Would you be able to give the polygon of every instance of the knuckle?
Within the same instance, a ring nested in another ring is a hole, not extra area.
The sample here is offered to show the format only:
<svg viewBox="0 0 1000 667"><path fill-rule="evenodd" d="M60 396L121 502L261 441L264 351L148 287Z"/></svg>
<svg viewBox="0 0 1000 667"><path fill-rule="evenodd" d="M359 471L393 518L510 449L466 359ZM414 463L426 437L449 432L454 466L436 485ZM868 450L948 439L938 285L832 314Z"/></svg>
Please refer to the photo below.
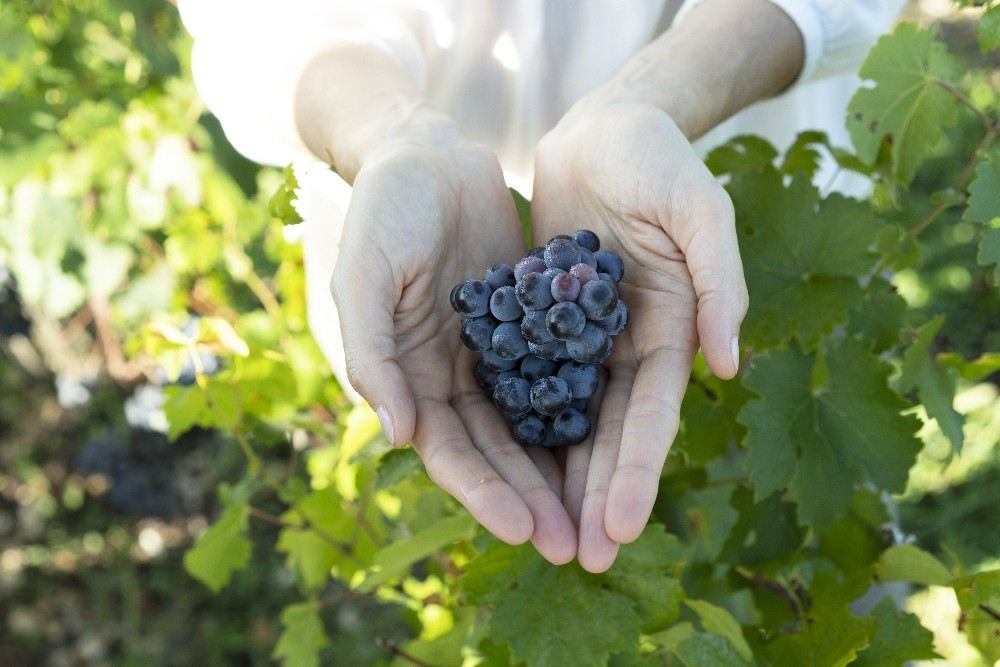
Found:
<svg viewBox="0 0 1000 667"><path fill-rule="evenodd" d="M345 367L347 378L352 387L360 393L363 393L364 376L363 363L355 356L351 355L346 357Z"/></svg>

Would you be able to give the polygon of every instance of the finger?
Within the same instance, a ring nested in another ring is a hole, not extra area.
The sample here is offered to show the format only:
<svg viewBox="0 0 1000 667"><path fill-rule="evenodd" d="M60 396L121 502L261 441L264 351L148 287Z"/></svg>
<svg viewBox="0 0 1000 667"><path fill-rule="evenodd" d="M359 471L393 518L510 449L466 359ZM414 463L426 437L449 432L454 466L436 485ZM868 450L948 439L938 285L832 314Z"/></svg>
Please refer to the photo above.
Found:
<svg viewBox="0 0 1000 667"><path fill-rule="evenodd" d="M731 379L739 371L739 330L748 306L748 298L735 228L735 219L731 201L721 187L716 185L713 196L708 196L692 207L694 217L688 226L692 230L680 240L698 301L697 327L701 346L711 369L721 379Z"/></svg>
<svg viewBox="0 0 1000 667"><path fill-rule="evenodd" d="M476 520L497 537L508 544L520 544L530 539L534 531L534 524L531 513L519 494L498 475L496 471L473 445L458 415L451 406L435 400L423 398L417 401L418 420L413 440L414 447L423 461L429 476L435 483L462 503Z"/></svg>
<svg viewBox="0 0 1000 667"><path fill-rule="evenodd" d="M383 256L372 256L367 252L352 252L345 249L331 279L331 291L339 313L346 360L346 371L350 383L375 410L387 439L397 447L413 440L416 417L414 398L405 376L396 359L394 312L402 290L395 285L391 270Z"/></svg>
<svg viewBox="0 0 1000 667"><path fill-rule="evenodd" d="M551 451L543 448L536 448L532 447L525 450L525 452L535 465L553 492L558 498L562 499L564 480L563 472L559 466Z"/></svg>
<svg viewBox="0 0 1000 667"><path fill-rule="evenodd" d="M593 452L589 466L585 494L581 508L578 560L584 569L596 573L606 571L613 564L619 549L618 543L612 538L607 530L605 517L610 483L618 461L626 411L635 375L630 367L618 366L612 369L600 408L600 416L598 420Z"/></svg>
<svg viewBox="0 0 1000 667"><path fill-rule="evenodd" d="M529 510L534 524L531 540L541 555L554 564L566 564L576 555L576 531L560 499L524 449L511 438L508 428L492 404L477 390L462 394L453 401L477 448L494 469L520 496ZM555 465L550 453L549 460Z"/></svg>
<svg viewBox="0 0 1000 667"><path fill-rule="evenodd" d="M605 527L609 537L620 543L630 543L640 535L648 520L657 494L660 476L667 453L677 431L679 420L679 410L690 372L693 353L686 349L662 347L643 359L636 375L625 414L617 465L609 486L605 522Z"/></svg>

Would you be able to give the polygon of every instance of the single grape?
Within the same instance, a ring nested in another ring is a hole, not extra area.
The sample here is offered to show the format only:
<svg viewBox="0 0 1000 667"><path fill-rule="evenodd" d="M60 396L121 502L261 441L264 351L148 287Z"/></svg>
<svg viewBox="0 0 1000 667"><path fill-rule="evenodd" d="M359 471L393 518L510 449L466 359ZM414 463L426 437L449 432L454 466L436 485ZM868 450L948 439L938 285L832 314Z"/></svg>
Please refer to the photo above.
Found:
<svg viewBox="0 0 1000 667"><path fill-rule="evenodd" d="M588 322L579 336L566 341L568 353L572 359L578 362L588 364L595 364L600 363L608 356L611 343L610 338L602 329L592 322Z"/></svg>
<svg viewBox="0 0 1000 667"><path fill-rule="evenodd" d="M597 267L599 272L607 273L616 282L620 282L624 275L624 265L620 257L612 251L608 250L599 250L594 253L597 263Z"/></svg>
<svg viewBox="0 0 1000 667"><path fill-rule="evenodd" d="M579 229L572 236L573 239L581 248L593 253L597 252L600 248L600 241L598 235L591 231L586 229Z"/></svg>
<svg viewBox="0 0 1000 667"><path fill-rule="evenodd" d="M521 328L522 334L529 343L533 343L541 345L551 342L554 338L547 328L546 321L547 310L530 310L525 312L521 324Z"/></svg>
<svg viewBox="0 0 1000 667"><path fill-rule="evenodd" d="M597 265L597 261L594 255L591 251L581 248L581 258L580 263L588 265L596 270Z"/></svg>
<svg viewBox="0 0 1000 667"><path fill-rule="evenodd" d="M496 351L491 348L484 351L482 355L482 361L490 368L498 372L508 371L517 368L519 363L519 359L504 359L497 355Z"/></svg>
<svg viewBox="0 0 1000 667"><path fill-rule="evenodd" d="M528 414L531 409L530 398L530 384L521 377L509 377L498 381L493 392L493 402L507 418L512 419Z"/></svg>
<svg viewBox="0 0 1000 667"><path fill-rule="evenodd" d="M478 386L482 389L486 391L492 392L497 382L498 371L493 369L480 357L474 366L474 376Z"/></svg>
<svg viewBox="0 0 1000 667"><path fill-rule="evenodd" d="M582 363L575 361L567 361L559 368L557 376L565 381L569 387L574 399L586 399L593 395L598 386L598 368L596 364L590 363Z"/></svg>
<svg viewBox="0 0 1000 667"><path fill-rule="evenodd" d="M543 276L551 280L555 279L559 275L567 273L565 270L557 268L548 268L543 272Z"/></svg>
<svg viewBox="0 0 1000 667"><path fill-rule="evenodd" d="M563 446L569 446L578 444L587 438L591 429L590 421L586 415L573 408L566 408L555 417L552 423L552 428L556 442Z"/></svg>
<svg viewBox="0 0 1000 667"><path fill-rule="evenodd" d="M534 272L539 273L544 272L547 267L542 259L533 256L529 256L524 258L515 265L514 272L515 281L519 282L524 275Z"/></svg>
<svg viewBox="0 0 1000 667"><path fill-rule="evenodd" d="M606 318L594 322L608 334L612 336L620 334L626 328L628 321L628 311L627 307L623 301L619 300L616 305L614 310L611 315Z"/></svg>
<svg viewBox="0 0 1000 667"><path fill-rule="evenodd" d="M544 359L530 354L521 361L520 370L521 376L529 382L533 383L544 377L555 375L558 367L556 361Z"/></svg>
<svg viewBox="0 0 1000 667"><path fill-rule="evenodd" d="M565 342L553 338L549 342L542 344L528 343L529 352L534 355L543 359L554 360L560 360L565 357L568 358L568 354Z"/></svg>
<svg viewBox="0 0 1000 667"><path fill-rule="evenodd" d="M512 431L514 439L517 443L526 447L541 446L545 438L546 426L544 422L536 416L529 414L515 421L512 426Z"/></svg>
<svg viewBox="0 0 1000 667"><path fill-rule="evenodd" d="M519 319L523 314L523 309L517 299L515 288L509 285L504 285L494 291L490 300L490 311L493 316L501 321L513 321Z"/></svg>
<svg viewBox="0 0 1000 667"><path fill-rule="evenodd" d="M489 302L492 290L484 281L470 280L457 285L451 292L450 299L453 309L460 314L472 317L481 317L489 311Z"/></svg>
<svg viewBox="0 0 1000 667"><path fill-rule="evenodd" d="M562 379L558 377L544 377L533 383L530 392L530 398L531 404L535 411L544 416L555 416L570 405L572 397L568 384Z"/></svg>
<svg viewBox="0 0 1000 667"><path fill-rule="evenodd" d="M499 323L495 318L490 315L485 315L481 317L464 317L462 323L460 337L465 346L474 351L481 352L486 350L491 347L493 334Z"/></svg>
<svg viewBox="0 0 1000 667"><path fill-rule="evenodd" d="M581 285L578 279L569 273L564 272L554 277L551 283L550 289L553 299L558 302L569 301L575 301L579 294Z"/></svg>
<svg viewBox="0 0 1000 667"><path fill-rule="evenodd" d="M528 345L521 332L520 326L514 322L504 322L495 327L492 337L492 348L500 358L509 360L522 358L529 353Z"/></svg>
<svg viewBox="0 0 1000 667"><path fill-rule="evenodd" d="M541 310L549 307L553 301L551 291L551 280L539 272L532 272L524 275L519 279L515 288L517 299L525 310Z"/></svg>
<svg viewBox="0 0 1000 667"><path fill-rule="evenodd" d="M571 268L569 272L572 275L576 278L581 286L593 280L598 279L598 274L594 267L584 263L578 263Z"/></svg>
<svg viewBox="0 0 1000 667"><path fill-rule="evenodd" d="M602 280L595 280L587 283L582 287L577 302L588 319L599 320L609 317L614 311L618 300L616 291L610 282Z"/></svg>
<svg viewBox="0 0 1000 667"><path fill-rule="evenodd" d="M548 311L546 318L546 324L549 331L556 339L565 340L578 336L583 332L586 321L585 312L575 303L566 301L555 304Z"/></svg>
<svg viewBox="0 0 1000 667"><path fill-rule="evenodd" d="M484 280L492 289L496 290L504 286L513 286L516 282L513 269L507 264L495 264L487 269L485 273Z"/></svg>
<svg viewBox="0 0 1000 667"><path fill-rule="evenodd" d="M533 257L544 260L544 247L535 247L527 251L526 257Z"/></svg>
<svg viewBox="0 0 1000 667"><path fill-rule="evenodd" d="M560 268L568 271L573 265L580 262L580 249L576 242L568 238L560 238L556 237L549 241L545 248L544 257L546 265L551 268Z"/></svg>
<svg viewBox="0 0 1000 667"><path fill-rule="evenodd" d="M558 341L562 344L556 349L554 359L558 362L563 362L571 360L572 358L568 351L567 344L565 341Z"/></svg>

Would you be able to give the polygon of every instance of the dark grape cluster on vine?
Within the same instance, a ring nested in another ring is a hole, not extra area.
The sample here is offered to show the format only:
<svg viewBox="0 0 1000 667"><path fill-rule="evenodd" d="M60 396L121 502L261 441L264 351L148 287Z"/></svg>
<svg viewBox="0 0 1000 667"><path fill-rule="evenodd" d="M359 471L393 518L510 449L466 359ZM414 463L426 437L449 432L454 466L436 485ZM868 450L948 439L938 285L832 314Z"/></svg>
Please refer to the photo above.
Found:
<svg viewBox="0 0 1000 667"><path fill-rule="evenodd" d="M601 250L599 237L589 230L577 230L572 236L560 235L550 239L545 246L533 249L513 267L500 263L487 269L482 280L468 280L453 287L450 297L452 308L463 316L460 337L466 347L481 354L474 367L475 379L510 425L514 439L523 446L557 447L579 444L590 434L591 423L586 404L598 387L598 366L607 360L613 350L613 337L626 329L629 310L620 298L619 284L625 272L621 258L610 250Z"/></svg>

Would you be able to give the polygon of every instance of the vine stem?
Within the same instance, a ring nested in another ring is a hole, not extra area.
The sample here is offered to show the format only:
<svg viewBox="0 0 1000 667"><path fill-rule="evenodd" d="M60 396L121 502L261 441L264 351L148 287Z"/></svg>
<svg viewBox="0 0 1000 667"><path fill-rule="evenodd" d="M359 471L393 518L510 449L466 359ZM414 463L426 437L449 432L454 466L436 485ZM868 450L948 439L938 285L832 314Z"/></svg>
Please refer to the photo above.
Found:
<svg viewBox="0 0 1000 667"><path fill-rule="evenodd" d="M434 666L401 649L395 641L377 638L376 643L389 651L394 655L410 663L419 667L432 667Z"/></svg>
<svg viewBox="0 0 1000 667"><path fill-rule="evenodd" d="M977 107L968 96L961 91L945 81L935 78L934 82L950 94L957 100L974 112L987 130L995 126L995 121L985 112Z"/></svg>

